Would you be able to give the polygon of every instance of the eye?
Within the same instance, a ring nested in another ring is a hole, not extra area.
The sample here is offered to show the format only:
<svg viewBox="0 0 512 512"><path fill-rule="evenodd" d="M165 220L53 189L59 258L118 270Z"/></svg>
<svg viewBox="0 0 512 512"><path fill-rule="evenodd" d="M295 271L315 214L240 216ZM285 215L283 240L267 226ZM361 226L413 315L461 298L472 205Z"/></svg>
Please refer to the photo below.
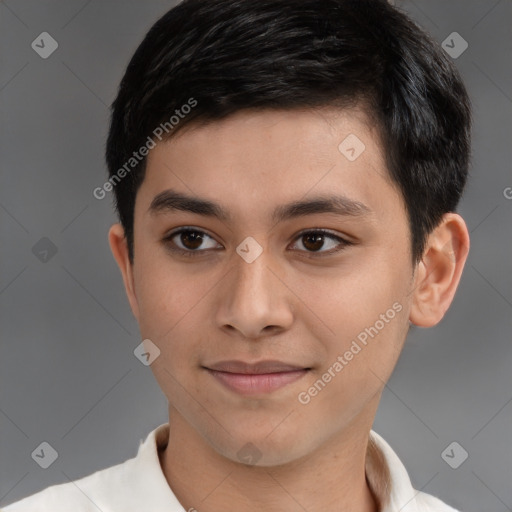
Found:
<svg viewBox="0 0 512 512"><path fill-rule="evenodd" d="M205 240L209 239L215 242L208 234L203 231L187 227L175 231L166 236L163 241L171 252L179 253L179 254L187 256L196 256L196 253L205 252L198 250ZM210 243L210 246L205 247L203 245L203 249L209 249L213 248ZM174 239L178 240L175 243Z"/></svg>
<svg viewBox="0 0 512 512"><path fill-rule="evenodd" d="M306 252L311 253L306 257L315 257L315 253L317 253L321 256L327 256L336 253L353 244L353 243L329 232L329 231L321 229L304 231L298 235L299 236L295 239L301 242L306 249ZM331 243L326 245L334 246L334 248L326 251L319 251L325 247L325 239L330 239Z"/></svg>
<svg viewBox="0 0 512 512"><path fill-rule="evenodd" d="M164 237L163 242L171 252L186 256L197 256L209 249L215 249L215 240L202 230L195 229L191 227L183 227L172 232L168 235ZM306 257L328 256L336 253L353 244L353 243L329 232L323 229L315 229L301 232L295 239L301 242L306 252L311 254ZM325 251L321 251L326 244L325 239L332 241L328 245L335 247ZM204 246L203 242L210 240L210 244Z"/></svg>

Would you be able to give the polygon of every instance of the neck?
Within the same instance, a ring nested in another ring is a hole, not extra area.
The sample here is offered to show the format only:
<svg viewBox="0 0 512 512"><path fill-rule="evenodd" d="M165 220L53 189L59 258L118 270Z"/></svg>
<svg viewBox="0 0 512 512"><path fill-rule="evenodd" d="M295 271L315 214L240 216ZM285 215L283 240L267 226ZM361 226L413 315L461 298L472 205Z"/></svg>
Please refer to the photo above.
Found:
<svg viewBox="0 0 512 512"><path fill-rule="evenodd" d="M310 512L378 512L377 503L367 483L365 468L368 439L371 422L362 428L361 422L356 421L342 432L337 434L313 453L302 459L276 466L248 466L224 457L216 452L184 419L171 405L169 419L170 429L168 446L160 454L161 466L168 483L185 510L204 512L224 512L229 509L244 512L262 511L275 512L302 510Z"/></svg>

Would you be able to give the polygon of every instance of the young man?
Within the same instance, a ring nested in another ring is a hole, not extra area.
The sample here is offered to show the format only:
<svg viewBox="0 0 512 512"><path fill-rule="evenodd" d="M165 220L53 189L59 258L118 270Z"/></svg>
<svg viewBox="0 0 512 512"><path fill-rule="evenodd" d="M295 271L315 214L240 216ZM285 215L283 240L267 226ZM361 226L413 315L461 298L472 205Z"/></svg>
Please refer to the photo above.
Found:
<svg viewBox="0 0 512 512"><path fill-rule="evenodd" d="M466 180L470 148L470 110L467 94L456 70L436 44L398 10L381 0L184 0L155 23L131 60L114 103L106 154L111 179L95 195L114 190L121 223L111 227L109 237L144 344L145 356L169 403L169 421L150 433L134 458L76 481L50 487L9 507L4 511L200 511L416 512L456 510L436 498L414 489L400 460L383 438L371 429L381 395L403 348L410 324L425 327L437 325L452 302L469 249L468 229L455 210Z"/></svg>

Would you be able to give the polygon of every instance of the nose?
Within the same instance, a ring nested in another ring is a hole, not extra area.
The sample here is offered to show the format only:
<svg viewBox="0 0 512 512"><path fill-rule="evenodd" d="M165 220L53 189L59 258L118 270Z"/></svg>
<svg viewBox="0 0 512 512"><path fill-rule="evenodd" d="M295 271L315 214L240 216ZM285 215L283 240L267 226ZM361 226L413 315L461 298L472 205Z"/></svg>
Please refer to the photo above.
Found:
<svg viewBox="0 0 512 512"><path fill-rule="evenodd" d="M226 276L218 292L217 324L223 329L232 333L236 331L245 338L254 340L270 335L274 335L289 328L293 321L293 294L287 286L285 276L265 250L251 264L236 254L233 268Z"/></svg>

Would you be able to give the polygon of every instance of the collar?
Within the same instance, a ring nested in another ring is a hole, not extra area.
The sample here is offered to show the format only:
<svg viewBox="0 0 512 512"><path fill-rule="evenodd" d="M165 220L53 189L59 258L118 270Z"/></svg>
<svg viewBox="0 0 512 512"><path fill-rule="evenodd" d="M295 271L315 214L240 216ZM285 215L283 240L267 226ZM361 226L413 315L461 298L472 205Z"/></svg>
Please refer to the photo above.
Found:
<svg viewBox="0 0 512 512"><path fill-rule="evenodd" d="M367 451L366 464L366 476L368 484L378 504L379 512L419 512L416 497L419 493L413 487L405 467L388 443L378 434L370 429ZM170 488L160 465L159 452L167 446L169 435L169 423L164 423L149 433L145 441L141 440L137 456L133 459L134 463L133 469L138 475L145 474L143 494L150 496L155 510L165 510L175 512L184 512L183 508Z"/></svg>
<svg viewBox="0 0 512 512"><path fill-rule="evenodd" d="M391 447L379 434L370 429L366 460L366 479L378 505L379 512L394 512L398 510L402 512L420 512L416 499L418 492L413 487L405 467Z"/></svg>

